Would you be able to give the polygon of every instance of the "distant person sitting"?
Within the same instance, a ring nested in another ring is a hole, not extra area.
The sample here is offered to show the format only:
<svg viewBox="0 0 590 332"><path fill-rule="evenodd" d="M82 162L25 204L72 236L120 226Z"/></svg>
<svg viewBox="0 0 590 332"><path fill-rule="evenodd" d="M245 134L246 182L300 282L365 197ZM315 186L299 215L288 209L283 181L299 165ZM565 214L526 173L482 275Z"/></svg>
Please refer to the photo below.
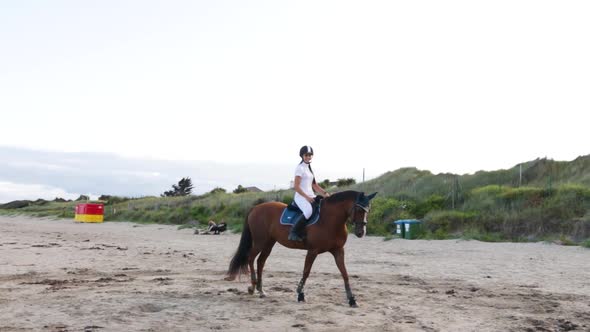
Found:
<svg viewBox="0 0 590 332"><path fill-rule="evenodd" d="M218 225L212 220L209 220L208 224L208 228L207 231L210 232Z"/></svg>
<svg viewBox="0 0 590 332"><path fill-rule="evenodd" d="M212 220L210 220L208 224L208 228L207 232L210 233L217 235L223 232L227 229L227 227L226 223L222 221L221 223L217 224Z"/></svg>

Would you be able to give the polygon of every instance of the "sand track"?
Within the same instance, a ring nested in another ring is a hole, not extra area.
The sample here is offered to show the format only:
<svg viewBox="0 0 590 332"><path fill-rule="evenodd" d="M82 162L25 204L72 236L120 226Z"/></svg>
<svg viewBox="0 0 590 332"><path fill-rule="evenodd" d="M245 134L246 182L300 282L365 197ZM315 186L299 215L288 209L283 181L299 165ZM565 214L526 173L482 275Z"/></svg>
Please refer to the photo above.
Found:
<svg viewBox="0 0 590 332"><path fill-rule="evenodd" d="M248 278L243 276L240 281L223 281L227 266L239 240L239 235L194 235L191 230L177 230L175 226L143 225L128 223L81 224L68 220L35 219L24 217L0 217L0 331L242 331L257 330L280 331L340 331L347 329L374 331L590 331L590 249L540 243L484 243L476 241L412 241L395 239L388 242L376 237L358 239L351 235L346 247L347 267L351 276L351 285L360 307L352 310L347 304L341 278L331 256L327 253L317 258L306 286L306 303L297 303L295 289L301 275L305 252L276 246L266 264L264 284L268 297L261 298L247 294Z"/></svg>

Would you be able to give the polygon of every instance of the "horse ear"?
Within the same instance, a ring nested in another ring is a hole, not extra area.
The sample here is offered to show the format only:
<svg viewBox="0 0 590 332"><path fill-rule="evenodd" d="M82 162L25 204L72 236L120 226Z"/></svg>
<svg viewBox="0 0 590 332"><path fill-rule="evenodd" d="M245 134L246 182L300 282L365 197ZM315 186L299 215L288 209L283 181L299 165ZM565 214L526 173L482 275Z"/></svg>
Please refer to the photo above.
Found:
<svg viewBox="0 0 590 332"><path fill-rule="evenodd" d="M368 200L370 200L374 198L377 194L379 192L374 192L376 193L370 194L371 195L367 196Z"/></svg>

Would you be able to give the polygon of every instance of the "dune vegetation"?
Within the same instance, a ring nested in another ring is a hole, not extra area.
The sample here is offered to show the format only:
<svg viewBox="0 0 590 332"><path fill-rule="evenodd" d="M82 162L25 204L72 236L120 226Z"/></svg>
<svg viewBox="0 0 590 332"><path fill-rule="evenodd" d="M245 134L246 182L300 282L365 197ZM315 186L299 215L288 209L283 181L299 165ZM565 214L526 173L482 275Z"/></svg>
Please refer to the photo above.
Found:
<svg viewBox="0 0 590 332"><path fill-rule="evenodd" d="M380 193L373 201L369 217L368 234L384 236L390 240L393 229L392 222L399 219L417 219L423 221L420 238L431 239L463 238L487 241L549 241L590 247L590 155L568 162L539 159L517 165L511 169L462 175L446 173L436 174L414 168L403 168L362 183L339 181L329 191L353 190ZM289 203L293 197L293 190L258 192L240 191L232 194L218 188L203 195L132 198L105 196L105 220L173 224L183 227L206 227L208 220L224 221L235 231L240 231L247 212L252 206L261 202L274 200ZM0 206L0 214L24 213L39 216L53 216L73 219L76 201L15 201ZM324 180L321 185L329 186L330 181Z"/></svg>

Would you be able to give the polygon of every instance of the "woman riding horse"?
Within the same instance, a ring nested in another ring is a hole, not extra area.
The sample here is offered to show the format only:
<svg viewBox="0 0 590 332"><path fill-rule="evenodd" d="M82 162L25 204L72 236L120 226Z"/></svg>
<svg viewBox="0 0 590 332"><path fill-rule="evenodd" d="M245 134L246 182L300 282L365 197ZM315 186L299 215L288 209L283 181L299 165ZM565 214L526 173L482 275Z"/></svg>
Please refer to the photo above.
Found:
<svg viewBox="0 0 590 332"><path fill-rule="evenodd" d="M377 193L366 195L362 192L352 191L346 191L336 193L322 201L320 214L318 222L308 227L306 240L302 241L288 240L290 226L281 224L280 217L287 205L280 202L266 202L253 207L246 218L238 248L230 263L226 280L234 280L238 274L250 272L251 280L251 285L248 289L249 293L253 294L255 289L259 292L261 297L265 296L262 286L262 273L264 265L276 242L288 248L307 250L303 275L297 287L298 301L305 301L303 289L314 261L318 254L329 252L333 255L337 266L343 278L348 301L351 307L357 307L356 301L349 284L349 280L345 265L344 248L348 235L346 221L351 220L355 225L354 232L357 237L363 237L366 231L367 217L370 207L370 202ZM258 257L256 271L254 267L254 260Z"/></svg>
<svg viewBox="0 0 590 332"><path fill-rule="evenodd" d="M315 199L315 192L322 193L324 197L330 197L329 193L318 185L315 179L311 166L311 162L313 155L313 150L311 146L302 146L299 153L301 160L295 171L294 186L295 193L294 198L295 203L303 213L295 222L288 237L289 240L298 241L302 241L302 233L310 218L313 212L313 206Z"/></svg>

